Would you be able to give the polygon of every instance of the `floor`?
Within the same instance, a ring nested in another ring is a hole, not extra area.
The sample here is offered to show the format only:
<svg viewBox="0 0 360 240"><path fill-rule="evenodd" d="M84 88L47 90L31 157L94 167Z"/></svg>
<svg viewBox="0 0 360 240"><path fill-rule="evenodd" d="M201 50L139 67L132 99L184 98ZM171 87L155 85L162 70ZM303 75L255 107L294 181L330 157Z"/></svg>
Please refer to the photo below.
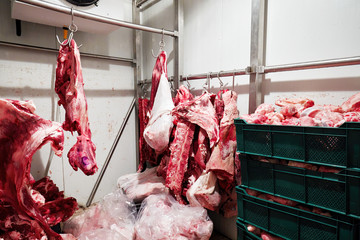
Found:
<svg viewBox="0 0 360 240"><path fill-rule="evenodd" d="M214 231L211 237L210 236L210 240L231 240L231 239L226 237L219 233L215 231Z"/></svg>

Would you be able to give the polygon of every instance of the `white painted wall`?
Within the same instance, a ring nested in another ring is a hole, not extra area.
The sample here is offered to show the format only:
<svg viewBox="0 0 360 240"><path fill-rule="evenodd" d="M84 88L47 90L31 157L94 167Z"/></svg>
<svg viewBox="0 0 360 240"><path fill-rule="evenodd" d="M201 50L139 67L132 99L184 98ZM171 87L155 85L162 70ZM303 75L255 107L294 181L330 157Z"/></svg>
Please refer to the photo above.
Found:
<svg viewBox="0 0 360 240"><path fill-rule="evenodd" d="M337 58L356 56L360 56L360 2L356 0L323 0L317 1L305 0L268 0L266 60L266 65L272 65ZM242 69L250 65L251 9L251 1L223 0L200 0L194 1L184 0L184 75L188 75L207 72L216 72L222 70ZM360 91L360 66L350 66L313 70L267 74L263 87L264 102L273 104L278 97L309 97L319 104L340 104L353 94ZM160 5L156 5L143 13L143 22L155 27L172 29L173 15L172 0L163 0ZM248 106L249 76L237 76L235 90L238 94L238 108L241 114L248 114ZM216 214L210 214L215 224L215 229L232 239L236 239L236 232L235 219L224 219ZM144 38L144 78L149 78L155 61L149 57L153 48L157 49L157 35L150 38ZM205 80L190 81L193 94L200 94ZM211 90L217 93L219 84L216 78L211 81ZM222 79L228 87L232 87L232 77ZM173 48L168 48L167 51L171 52ZM172 68L172 64L168 64L168 68ZM161 11L161 7L166 10Z"/></svg>
<svg viewBox="0 0 360 240"><path fill-rule="evenodd" d="M61 190L65 190L65 195L75 197L81 205L85 204L111 147L127 111L134 96L134 72L132 64L109 60L102 60L86 57L81 57L83 72L85 93L88 101L88 110L90 125L93 134L92 138L97 148L96 152L99 169L98 173L92 176L85 176L80 170L76 172L72 169L67 159L66 154L76 140L76 134L65 133L65 145L63 157L54 156L51 165L49 174ZM29 50L12 47L0 46L0 97L25 100L32 99L37 107L36 113L40 116L47 119L57 119L57 97L53 89L54 85L57 54L34 50ZM5 41L50 48L58 48L55 33L62 37L62 30L57 28L34 23L22 22L22 37L17 37L15 33L15 20L10 18L10 0L0 1L0 41ZM136 171L135 125L136 120L133 112L125 129L124 134L120 141L96 195L94 201L98 200L103 196L115 189L117 178L124 174ZM73 37L79 44L83 44L79 51L82 52L120 57L132 58L132 30L126 29L120 29L107 34L98 35L78 31ZM33 156L32 173L36 179L43 177L45 173L45 168L48 163L50 147L46 145ZM131 0L118 1L117 8L122 11L125 7L130 12L124 20L131 21ZM60 107L60 122L64 121L65 111Z"/></svg>

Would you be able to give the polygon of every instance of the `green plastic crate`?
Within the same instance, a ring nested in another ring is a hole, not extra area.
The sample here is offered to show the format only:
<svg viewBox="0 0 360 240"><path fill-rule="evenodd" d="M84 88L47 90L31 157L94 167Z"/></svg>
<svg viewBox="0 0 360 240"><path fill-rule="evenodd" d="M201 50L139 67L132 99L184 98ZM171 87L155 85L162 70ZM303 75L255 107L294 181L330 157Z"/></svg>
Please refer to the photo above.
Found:
<svg viewBox="0 0 360 240"><path fill-rule="evenodd" d="M337 240L341 239L352 240L359 239L359 220L348 216L332 213L332 217L328 217L316 214L303 210L254 197L247 194L244 189L238 186L236 187L238 206L238 218L243 222L257 227L277 236L287 239L302 240L311 240L318 239Z"/></svg>
<svg viewBox="0 0 360 240"><path fill-rule="evenodd" d="M317 207L358 218L360 218L360 171L350 170L342 170L341 173L323 173L306 169L274 164L253 160L245 154L240 154L241 168L242 186L292 200L302 203Z"/></svg>
<svg viewBox="0 0 360 240"><path fill-rule="evenodd" d="M261 237L258 236L252 233L247 230L246 224L239 220L238 219L236 223L237 227L237 240L261 240Z"/></svg>
<svg viewBox="0 0 360 240"><path fill-rule="evenodd" d="M310 163L343 168L360 168L360 123L352 122L348 122L337 128L323 127L284 126L274 125L249 124L241 119L235 119L237 143L237 150L242 153L258 155L263 156Z"/></svg>

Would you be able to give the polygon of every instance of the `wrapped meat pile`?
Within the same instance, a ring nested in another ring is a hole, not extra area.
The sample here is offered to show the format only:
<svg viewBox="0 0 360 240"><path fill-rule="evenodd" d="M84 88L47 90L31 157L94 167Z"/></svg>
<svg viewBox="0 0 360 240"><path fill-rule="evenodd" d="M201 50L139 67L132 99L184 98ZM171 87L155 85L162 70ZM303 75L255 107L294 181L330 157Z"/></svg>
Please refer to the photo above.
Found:
<svg viewBox="0 0 360 240"><path fill-rule="evenodd" d="M107 195L99 202L96 204L91 206L85 210L77 213L70 219L64 223L63 230L65 232L73 234L79 240L89 240L87 239L96 240L108 239L125 240L132 239L133 235L136 211L135 206L132 201L125 196L120 189L119 189L114 192Z"/></svg>
<svg viewBox="0 0 360 240"><path fill-rule="evenodd" d="M192 207L180 204L169 194L160 194L156 195L152 195L148 197L143 201L135 226L135 232L134 239L139 240L146 240L150 239L154 240L169 239L197 239L201 240L209 239L211 235L213 227L213 224L209 218L205 209L201 207Z"/></svg>

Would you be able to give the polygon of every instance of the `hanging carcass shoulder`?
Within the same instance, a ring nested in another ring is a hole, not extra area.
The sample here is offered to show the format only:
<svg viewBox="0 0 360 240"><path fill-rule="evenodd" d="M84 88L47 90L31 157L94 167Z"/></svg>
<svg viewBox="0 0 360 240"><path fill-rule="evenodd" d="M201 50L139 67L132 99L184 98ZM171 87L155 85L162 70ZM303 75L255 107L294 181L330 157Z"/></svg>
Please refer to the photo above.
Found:
<svg viewBox="0 0 360 240"><path fill-rule="evenodd" d="M167 77L165 71L161 75L160 79L154 100L154 103L152 108L150 117L149 122L144 131L144 138L148 145L154 149L159 153L163 152L168 146L170 137L171 130L173 126L173 118L171 114L172 109L174 108L174 104L172 99L171 92Z"/></svg>
<svg viewBox="0 0 360 240"><path fill-rule="evenodd" d="M60 99L58 104L63 106L66 112L65 117L65 121L63 125L64 130L78 133L77 142L70 150L67 155L70 163L74 170L80 169L87 175L93 175L98 169L95 158L95 152L96 148L91 139L91 132L88 119L88 108L83 85L84 85L80 60L80 54L77 45L72 38L70 46L65 39L60 48L57 62L56 77L55 90Z"/></svg>
<svg viewBox="0 0 360 240"><path fill-rule="evenodd" d="M50 179L46 178L35 182L30 173L32 156L40 147L49 142L56 155L60 156L62 154L64 137L61 124L43 119L34 113L35 107L31 101L26 101L8 100L0 99L0 239L62 239L59 234L55 233L50 227L70 217L74 212L77 207L77 201L73 198L64 198L64 196Z"/></svg>

